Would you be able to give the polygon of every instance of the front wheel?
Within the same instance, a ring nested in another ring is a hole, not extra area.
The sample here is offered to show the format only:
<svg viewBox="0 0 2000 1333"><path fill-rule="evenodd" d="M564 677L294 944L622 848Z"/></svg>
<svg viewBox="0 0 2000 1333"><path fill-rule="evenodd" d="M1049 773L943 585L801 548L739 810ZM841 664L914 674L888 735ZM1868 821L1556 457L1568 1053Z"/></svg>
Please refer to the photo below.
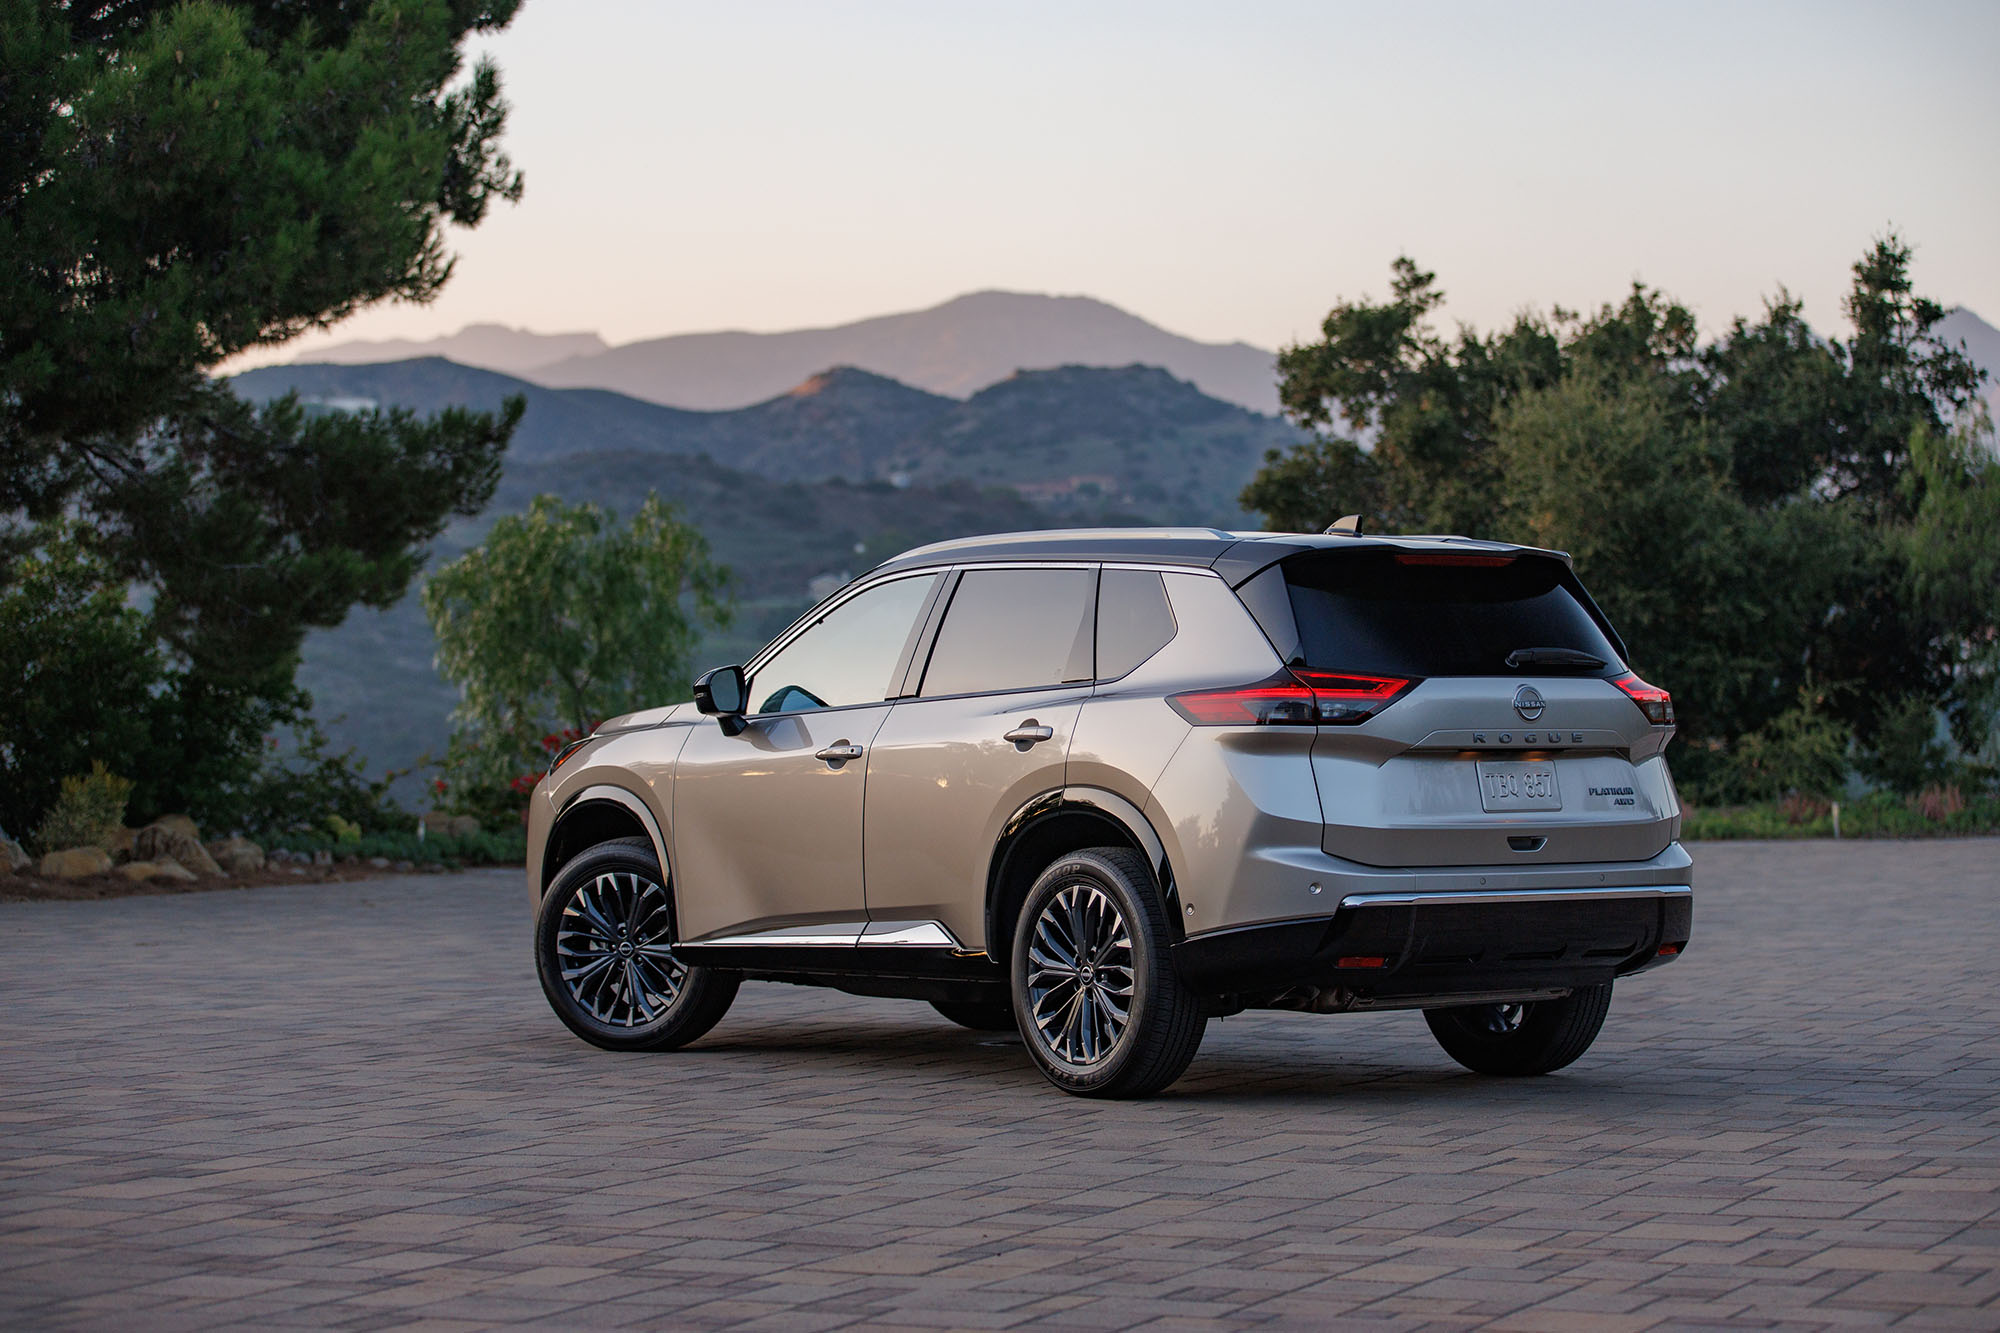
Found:
<svg viewBox="0 0 2000 1333"><path fill-rule="evenodd" d="M1199 1047L1207 1019L1198 998L1184 988L1173 966L1165 914L1150 868L1142 857L1124 848L1098 848L1067 854L1046 869L1029 892L1015 929L1010 972L1014 1007L1027 1050L1049 1081L1068 1093L1102 1097L1137 1097L1163 1089L1184 1073Z"/></svg>
<svg viewBox="0 0 2000 1333"><path fill-rule="evenodd" d="M538 976L546 996L561 1021L585 1041L612 1050L672 1049L692 1042L713 1028L732 1005L741 976L686 964L673 954L674 912L672 898L649 840L623 837L593 846L566 864L545 895L536 921L535 950Z"/></svg>
<svg viewBox="0 0 2000 1333"><path fill-rule="evenodd" d="M1580 988L1559 999L1509 1004L1485 1004L1425 1010L1426 1021L1442 1049L1461 1065L1477 1073L1500 1076L1546 1075L1577 1060L1595 1040L1608 1011L1613 986L1609 984Z"/></svg>

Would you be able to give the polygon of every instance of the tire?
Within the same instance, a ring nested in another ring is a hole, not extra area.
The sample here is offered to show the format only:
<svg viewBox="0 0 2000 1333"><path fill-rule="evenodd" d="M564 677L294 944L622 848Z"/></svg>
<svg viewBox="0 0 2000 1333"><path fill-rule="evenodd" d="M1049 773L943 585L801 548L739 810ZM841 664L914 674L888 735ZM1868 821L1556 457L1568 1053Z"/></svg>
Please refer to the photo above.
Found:
<svg viewBox="0 0 2000 1333"><path fill-rule="evenodd" d="M1457 1062L1476 1073L1498 1076L1523 1076L1547 1074L1571 1064L1589 1048L1602 1026L1610 1004L1612 985L1608 983L1579 989L1560 999L1513 1005L1478 1005L1425 1010L1426 1021L1442 1049Z"/></svg>
<svg viewBox="0 0 2000 1333"><path fill-rule="evenodd" d="M1025 1047L1049 1081L1067 1093L1105 1098L1146 1096L1169 1085L1185 1071L1199 1047L1207 1019L1198 998L1185 989L1173 965L1165 912L1149 866L1138 854L1123 848L1098 848L1067 854L1049 866L1031 887L1015 927L1010 966L1013 1006ZM1081 936L1089 952L1074 947Z"/></svg>
<svg viewBox="0 0 2000 1333"><path fill-rule="evenodd" d="M671 953L674 925L672 897L649 840L623 837L592 846L565 865L545 895L535 925L535 958L542 989L559 1019L582 1039L609 1050L655 1050L680 1048L707 1033L727 1013L740 983L740 974L681 964Z"/></svg>
<svg viewBox="0 0 2000 1333"><path fill-rule="evenodd" d="M974 1031L985 1032L1014 1031L1017 1025L1011 1004L1004 1002L963 1002L931 1001L931 1006L942 1016L960 1026Z"/></svg>

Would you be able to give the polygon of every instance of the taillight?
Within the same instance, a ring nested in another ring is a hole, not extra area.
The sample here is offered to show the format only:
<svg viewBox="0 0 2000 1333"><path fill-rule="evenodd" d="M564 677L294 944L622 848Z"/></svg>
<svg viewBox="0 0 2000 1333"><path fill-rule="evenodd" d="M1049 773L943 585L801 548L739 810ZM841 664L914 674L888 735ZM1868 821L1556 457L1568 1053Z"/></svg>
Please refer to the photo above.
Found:
<svg viewBox="0 0 2000 1333"><path fill-rule="evenodd" d="M1670 693L1647 683L1630 673L1610 681L1635 702L1653 725L1672 725L1676 719Z"/></svg>
<svg viewBox="0 0 2000 1333"><path fill-rule="evenodd" d="M1247 686L1223 689L1190 691L1168 696L1167 703L1194 725L1353 725L1374 716L1418 683L1412 679L1298 670Z"/></svg>

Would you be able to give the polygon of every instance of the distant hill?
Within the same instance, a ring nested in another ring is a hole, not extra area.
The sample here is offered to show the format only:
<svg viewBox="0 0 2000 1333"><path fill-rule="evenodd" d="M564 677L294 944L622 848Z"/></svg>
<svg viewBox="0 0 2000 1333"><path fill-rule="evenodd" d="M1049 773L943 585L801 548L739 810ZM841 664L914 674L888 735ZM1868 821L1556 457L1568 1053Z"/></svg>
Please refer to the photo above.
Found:
<svg viewBox="0 0 2000 1333"><path fill-rule="evenodd" d="M246 372L233 381L240 393L261 400L288 391L336 407L397 406L428 414L448 406L495 407L511 392L526 395L529 407L510 451L510 463L538 462L586 453L653 453L709 457L770 480L887 480L904 485L961 479L1013 488L1056 513L1108 504L1139 509L1171 522L1238 522L1234 499L1267 451L1301 439L1294 427L1213 397L1155 367L1069 367L1016 373L961 402L847 366L815 374L783 394L745 408L707 413L664 407L603 390L551 389L435 358L383 364L274 366Z"/></svg>
<svg viewBox="0 0 2000 1333"><path fill-rule="evenodd" d="M1996 418L2000 420L2000 331L1966 307L1957 307L1949 312L1936 328L1937 336L1948 344L1962 342L1970 358L1987 371L1989 378L1985 386L1986 399Z"/></svg>
<svg viewBox="0 0 2000 1333"><path fill-rule="evenodd" d="M543 334L491 323L469 325L455 334L420 341L404 339L344 342L312 353L311 360L340 363L369 363L435 356L448 358L463 364L518 375L561 360L603 352L609 346L594 332Z"/></svg>
<svg viewBox="0 0 2000 1333"><path fill-rule="evenodd" d="M736 575L737 620L699 650L704 664L744 658L825 592L901 549L945 537L1046 526L1146 522L1240 523L1234 499L1267 450L1300 438L1286 423L1216 399L1160 369L1067 367L1016 373L962 401L849 367L823 371L769 400L728 412L673 409L600 389L553 389L429 356L385 364L273 366L247 372L231 381L242 395L260 401L291 391L329 411L400 407L427 414L451 405L490 409L515 392L529 401L493 502L479 518L454 522L434 545L433 564L479 543L492 522L546 492L630 513L651 489L679 505ZM309 635L299 676L338 747L355 746L375 773L441 750L455 696L433 670L430 629L413 594L386 611L355 610L341 627Z"/></svg>
<svg viewBox="0 0 2000 1333"><path fill-rule="evenodd" d="M348 343L310 354L312 362L373 362L439 354L463 364L525 376L550 387L602 387L662 405L711 410L744 407L779 396L826 367L849 365L929 392L964 398L1021 370L1069 365L1112 367L1139 364L1158 366L1222 400L1268 414L1278 411L1273 353L1241 342L1206 343L1176 335L1107 303L1090 298L987 291L960 297L927 310L877 317L835 327L774 333L720 332L680 335L607 347L592 334L542 336L485 324L427 343ZM546 356L545 352L567 337L593 342Z"/></svg>
<svg viewBox="0 0 2000 1333"><path fill-rule="evenodd" d="M772 483L698 458L647 452L587 454L557 461L510 464L486 514L453 524L435 544L431 564L443 563L478 543L499 516L524 510L535 494L554 493L571 502L592 501L629 515L650 489L675 502L706 533L716 557L735 573L735 622L696 649L697 667L745 659L821 596L899 549L946 537L1046 526L1048 515L1011 491L978 488L967 483L896 488L884 483ZM354 609L340 627L309 634L297 680L315 698L314 712L340 751L352 746L373 776L442 753L457 693L433 669L434 640L414 590L387 610ZM406 801L418 798L418 780L406 779L397 789Z"/></svg>

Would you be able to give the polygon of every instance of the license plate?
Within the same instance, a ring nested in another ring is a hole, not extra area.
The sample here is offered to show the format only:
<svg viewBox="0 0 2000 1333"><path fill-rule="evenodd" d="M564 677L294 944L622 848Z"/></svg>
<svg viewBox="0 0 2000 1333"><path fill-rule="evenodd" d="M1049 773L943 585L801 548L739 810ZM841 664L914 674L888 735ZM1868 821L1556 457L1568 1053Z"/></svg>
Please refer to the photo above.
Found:
<svg viewBox="0 0 2000 1333"><path fill-rule="evenodd" d="M1481 762L1476 765L1483 808L1486 812L1553 811L1563 808L1553 763L1497 762Z"/></svg>

